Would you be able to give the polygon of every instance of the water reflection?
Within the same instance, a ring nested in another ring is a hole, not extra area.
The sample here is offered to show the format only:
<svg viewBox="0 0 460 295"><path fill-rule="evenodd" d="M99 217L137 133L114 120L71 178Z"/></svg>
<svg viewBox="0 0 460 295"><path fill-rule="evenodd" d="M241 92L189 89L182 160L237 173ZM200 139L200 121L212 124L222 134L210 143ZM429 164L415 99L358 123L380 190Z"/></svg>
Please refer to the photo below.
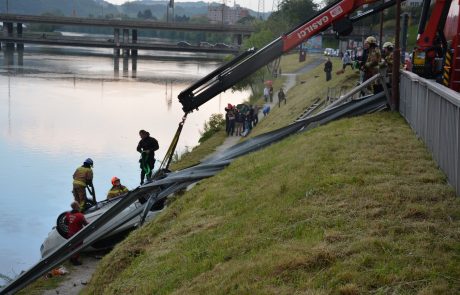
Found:
<svg viewBox="0 0 460 295"><path fill-rule="evenodd" d="M11 79L9 75L8 78L8 133L11 137Z"/></svg>
<svg viewBox="0 0 460 295"><path fill-rule="evenodd" d="M0 185L2 192L0 199L0 272L11 275L29 267L39 259L39 246L53 225L58 214L67 209L71 200L71 177L74 170L89 156L95 161L94 180L98 199L103 199L110 186L110 177L117 176L131 189L139 184L139 156L135 149L139 140L138 133L140 129L147 129L160 142L160 150L156 153L159 160L164 155L172 138L183 113L176 95L198 79L214 69L218 63L188 60L172 61L145 59L139 58L131 76L114 77L115 59L111 56L65 56L38 52L28 53L27 48L23 53L23 65L14 66L14 54L4 52L0 56L0 90L0 155L4 169L0 174ZM189 115L178 145L179 154L187 146L191 147L196 145L205 120L213 113L222 112L222 105L230 102L235 104L248 97L247 93L229 91L201 106L199 111Z"/></svg>
<svg viewBox="0 0 460 295"><path fill-rule="evenodd" d="M168 111L171 110L173 97L173 92L172 90L173 82L169 80L170 81L166 80L165 85L165 100L166 104L168 107Z"/></svg>

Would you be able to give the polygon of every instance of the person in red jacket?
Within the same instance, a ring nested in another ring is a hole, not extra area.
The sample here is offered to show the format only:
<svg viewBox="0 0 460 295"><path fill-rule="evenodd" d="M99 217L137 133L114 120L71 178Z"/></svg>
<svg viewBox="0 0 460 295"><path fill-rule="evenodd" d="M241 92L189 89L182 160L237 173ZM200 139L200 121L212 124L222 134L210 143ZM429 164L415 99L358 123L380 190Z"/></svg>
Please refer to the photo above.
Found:
<svg viewBox="0 0 460 295"><path fill-rule="evenodd" d="M65 223L68 225L68 238L70 238L83 228L83 227L87 225L88 223L84 215L79 211L80 209L80 204L76 201L75 201L71 203L71 205L72 211L66 213ZM82 264L79 259L79 254L78 252L71 256L70 261L73 265L80 265ZM78 245L75 246L79 246L79 243Z"/></svg>

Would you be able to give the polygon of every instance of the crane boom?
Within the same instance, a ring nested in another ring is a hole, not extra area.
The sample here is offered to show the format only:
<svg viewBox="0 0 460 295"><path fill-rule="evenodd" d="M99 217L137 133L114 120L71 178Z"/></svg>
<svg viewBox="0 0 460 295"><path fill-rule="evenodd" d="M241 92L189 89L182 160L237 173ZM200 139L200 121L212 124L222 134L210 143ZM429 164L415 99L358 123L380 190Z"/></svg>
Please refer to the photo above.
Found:
<svg viewBox="0 0 460 295"><path fill-rule="evenodd" d="M249 76L260 68L294 48L303 42L323 31L332 25L337 32L344 34L351 32L351 21L348 16L361 6L379 1L380 0L339 0L324 8L309 19L298 26L289 32L274 40L259 50L250 49L226 64L225 64L180 93L178 97L183 107L183 111L188 114L220 93L230 88L243 79ZM373 9L371 13L375 13L389 6L394 4L395 0L391 0L389 5L387 2L381 9Z"/></svg>

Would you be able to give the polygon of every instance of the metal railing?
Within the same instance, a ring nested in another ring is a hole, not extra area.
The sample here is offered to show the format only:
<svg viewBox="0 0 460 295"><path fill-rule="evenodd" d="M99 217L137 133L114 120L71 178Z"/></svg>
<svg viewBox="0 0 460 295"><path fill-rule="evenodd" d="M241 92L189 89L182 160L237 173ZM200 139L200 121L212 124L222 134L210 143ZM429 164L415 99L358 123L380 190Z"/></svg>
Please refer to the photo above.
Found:
<svg viewBox="0 0 460 295"><path fill-rule="evenodd" d="M425 143L437 163L447 176L449 182L456 190L458 196L460 196L460 94L437 83L420 77L410 72L405 71L401 71L400 94L400 113L407 121L416 133Z"/></svg>

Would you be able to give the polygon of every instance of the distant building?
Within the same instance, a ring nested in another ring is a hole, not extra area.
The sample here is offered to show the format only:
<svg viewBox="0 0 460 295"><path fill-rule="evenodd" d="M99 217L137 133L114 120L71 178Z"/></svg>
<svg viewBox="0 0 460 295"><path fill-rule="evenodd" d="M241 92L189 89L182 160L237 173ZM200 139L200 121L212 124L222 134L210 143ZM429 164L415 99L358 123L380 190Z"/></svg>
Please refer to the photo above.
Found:
<svg viewBox="0 0 460 295"><path fill-rule="evenodd" d="M210 4L208 7L207 17L210 23L220 23L232 25L230 24L236 24L239 19L249 16L249 12L247 9L243 8L238 5L233 6L235 7L230 7L223 4Z"/></svg>

